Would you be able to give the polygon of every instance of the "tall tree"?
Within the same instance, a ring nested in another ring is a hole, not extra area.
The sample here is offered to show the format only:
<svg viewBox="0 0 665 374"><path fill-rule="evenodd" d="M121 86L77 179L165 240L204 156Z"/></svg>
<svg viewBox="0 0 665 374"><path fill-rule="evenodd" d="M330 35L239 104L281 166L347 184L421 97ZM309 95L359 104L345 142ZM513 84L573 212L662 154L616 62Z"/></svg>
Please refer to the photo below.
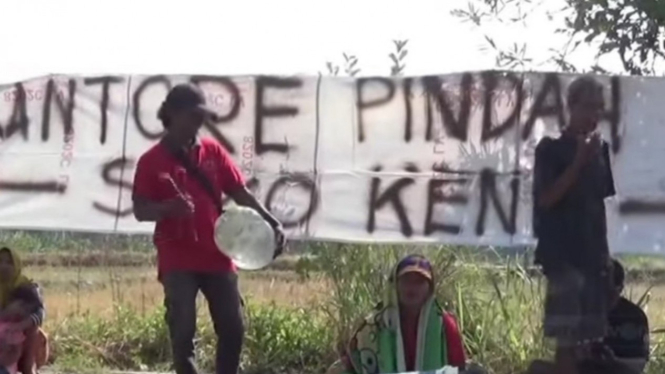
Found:
<svg viewBox="0 0 665 374"><path fill-rule="evenodd" d="M582 69L598 72L606 72L598 62L599 57L614 56L618 58L624 71L633 75L662 75L665 71L665 3L661 0L562 0L557 14L547 13L552 21L558 16L560 23L557 33L567 36L565 46L552 46L551 55L547 58L547 62L554 62L562 71L577 71L578 67L572 65L568 60L569 54L583 44L593 46L596 50L596 59L592 65ZM510 28L528 24L529 17L538 12L551 12L543 7L551 4L554 0L536 2L532 0L469 0L466 8L453 10L452 14L481 28L488 22L500 22ZM487 46L495 51L498 65L505 67L527 66L537 64L526 52L526 46L515 45L511 48L501 47L492 34L486 33Z"/></svg>

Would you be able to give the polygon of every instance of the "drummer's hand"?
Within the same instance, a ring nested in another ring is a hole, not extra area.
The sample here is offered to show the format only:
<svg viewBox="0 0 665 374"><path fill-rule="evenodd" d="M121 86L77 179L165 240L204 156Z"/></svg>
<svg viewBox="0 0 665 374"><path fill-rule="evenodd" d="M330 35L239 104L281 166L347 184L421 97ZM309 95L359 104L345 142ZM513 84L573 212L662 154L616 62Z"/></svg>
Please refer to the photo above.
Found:
<svg viewBox="0 0 665 374"><path fill-rule="evenodd" d="M280 225L276 226L278 227L274 227L276 245L275 252L273 259L274 259L280 256L283 252L286 241L286 238L283 229L284 228Z"/></svg>
<svg viewBox="0 0 665 374"><path fill-rule="evenodd" d="M175 197L163 203L163 207L166 212L167 216L178 217L185 217L190 215L194 213L194 204L192 200L186 196L180 194Z"/></svg>

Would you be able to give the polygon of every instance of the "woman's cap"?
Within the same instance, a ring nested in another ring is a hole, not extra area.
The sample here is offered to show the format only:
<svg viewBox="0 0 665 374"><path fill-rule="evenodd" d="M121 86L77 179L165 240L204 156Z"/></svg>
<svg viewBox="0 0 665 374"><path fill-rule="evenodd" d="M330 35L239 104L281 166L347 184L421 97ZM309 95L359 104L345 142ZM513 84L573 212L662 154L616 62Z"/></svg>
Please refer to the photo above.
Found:
<svg viewBox="0 0 665 374"><path fill-rule="evenodd" d="M422 256L416 255L411 255L406 257L400 261L397 267L397 276L400 277L403 275L410 273L417 273L423 276L429 280L433 280L433 273L431 263L427 259Z"/></svg>

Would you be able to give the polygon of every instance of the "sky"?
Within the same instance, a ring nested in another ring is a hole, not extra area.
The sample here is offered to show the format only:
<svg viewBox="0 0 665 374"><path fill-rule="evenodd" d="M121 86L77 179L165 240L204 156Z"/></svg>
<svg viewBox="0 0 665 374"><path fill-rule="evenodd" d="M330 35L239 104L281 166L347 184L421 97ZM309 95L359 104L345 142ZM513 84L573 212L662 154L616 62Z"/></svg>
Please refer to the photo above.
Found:
<svg viewBox="0 0 665 374"><path fill-rule="evenodd" d="M411 75L436 74L495 68L493 54L479 50L484 41L483 32L491 34L502 46L525 41L532 56L546 58L548 49L560 47L565 40L553 32L561 23L548 21L544 14L536 15L526 27L491 24L480 30L451 16L450 9L468 6L468 0L411 0L407 1L345 0L326 1L312 0L244 0L240 1L204 0L170 1L122 0L3 0L0 4L1 15L0 44L5 52L0 55L0 82L9 83L53 73L88 75L109 74L204 74L227 75L262 74L315 74L326 71L325 61L341 62L343 52L358 56L363 75L387 75L391 69L387 54L393 50L392 39L409 39L406 74ZM578 61L588 62L593 56L589 48L575 55ZM563 0L548 0L548 6L561 6Z"/></svg>

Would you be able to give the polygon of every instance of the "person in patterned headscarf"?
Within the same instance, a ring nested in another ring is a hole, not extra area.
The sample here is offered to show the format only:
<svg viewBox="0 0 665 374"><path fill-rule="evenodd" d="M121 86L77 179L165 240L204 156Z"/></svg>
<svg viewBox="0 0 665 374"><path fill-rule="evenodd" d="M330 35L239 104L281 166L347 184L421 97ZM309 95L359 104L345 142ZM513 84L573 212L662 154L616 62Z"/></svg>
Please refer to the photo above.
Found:
<svg viewBox="0 0 665 374"><path fill-rule="evenodd" d="M431 263L421 255L410 255L401 260L394 269L389 278L389 286L385 296L385 300L377 305L369 317L364 320L345 348L341 358L329 369L328 374L377 374L437 370L449 365L464 371L466 358L461 335L454 317L443 309L436 300L434 294L434 277Z"/></svg>

